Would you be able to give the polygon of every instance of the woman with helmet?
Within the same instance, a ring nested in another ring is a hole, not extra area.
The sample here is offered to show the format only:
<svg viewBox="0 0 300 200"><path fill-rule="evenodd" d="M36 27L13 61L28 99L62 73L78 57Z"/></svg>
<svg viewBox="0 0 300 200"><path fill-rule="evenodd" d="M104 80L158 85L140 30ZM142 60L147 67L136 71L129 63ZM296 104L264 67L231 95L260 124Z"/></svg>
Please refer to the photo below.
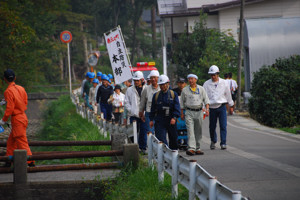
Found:
<svg viewBox="0 0 300 200"><path fill-rule="evenodd" d="M113 95L111 95L108 101L108 103L112 104L112 110L114 117L116 123L121 124L122 124L122 115L124 111L124 104L125 96L122 92L121 94L121 87L120 85L116 85L114 89L114 91Z"/></svg>
<svg viewBox="0 0 300 200"><path fill-rule="evenodd" d="M85 82L83 91L85 94L85 103L86 107L89 107L90 106L89 101L89 93L90 89L92 86L92 82L95 77L95 73L93 72L89 72L88 75L88 80Z"/></svg>
<svg viewBox="0 0 300 200"><path fill-rule="evenodd" d="M93 87L90 88L89 97L89 108L95 112L93 113L97 113L97 102L96 104L95 98L96 88L99 82L99 80L97 79L95 79L92 81Z"/></svg>
<svg viewBox="0 0 300 200"><path fill-rule="evenodd" d="M96 101L100 106L101 111L104 115L104 119L109 120L107 121L111 120L112 116L112 105L110 104L108 104L108 100L113 93L113 89L111 85L109 85L109 78L106 74L102 75L102 85L98 87Z"/></svg>

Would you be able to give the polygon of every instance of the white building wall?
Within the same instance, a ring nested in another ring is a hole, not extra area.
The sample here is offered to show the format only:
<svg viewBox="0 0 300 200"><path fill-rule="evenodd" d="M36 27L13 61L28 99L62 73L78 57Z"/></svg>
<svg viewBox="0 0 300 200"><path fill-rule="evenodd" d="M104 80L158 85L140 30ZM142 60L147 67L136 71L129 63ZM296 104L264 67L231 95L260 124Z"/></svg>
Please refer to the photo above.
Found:
<svg viewBox="0 0 300 200"><path fill-rule="evenodd" d="M188 17L174 17L173 20L173 32L174 34L179 33L183 33L186 29L187 31L187 29L186 25L188 21Z"/></svg>
<svg viewBox="0 0 300 200"><path fill-rule="evenodd" d="M193 8L198 8L202 6L203 5L214 4L218 4L233 1L231 0L185 0L187 5L187 7L188 9Z"/></svg>
<svg viewBox="0 0 300 200"><path fill-rule="evenodd" d="M256 18L279 17L300 17L300 1L298 0L266 0L268 1L247 5L245 5L244 17L247 19ZM235 7L237 8L233 8L219 11L219 25L221 30L224 31L230 30L235 39L238 40L239 23L240 11L240 7Z"/></svg>
<svg viewBox="0 0 300 200"><path fill-rule="evenodd" d="M207 17L206 24L207 22L207 27L210 28L219 29L219 20L218 15L208 15ZM195 17L190 17L188 18L189 26L189 32L193 32L191 31L193 30L195 25L199 20L199 16L193 16Z"/></svg>

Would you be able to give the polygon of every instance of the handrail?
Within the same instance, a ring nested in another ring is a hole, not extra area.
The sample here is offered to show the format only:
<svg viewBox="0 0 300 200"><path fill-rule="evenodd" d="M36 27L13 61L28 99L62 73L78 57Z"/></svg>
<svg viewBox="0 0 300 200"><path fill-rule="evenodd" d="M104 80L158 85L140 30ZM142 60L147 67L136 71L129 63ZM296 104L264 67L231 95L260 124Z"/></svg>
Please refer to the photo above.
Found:
<svg viewBox="0 0 300 200"><path fill-rule="evenodd" d="M172 178L172 196L177 199L178 193L178 183L182 184L189 192L189 199L193 199L197 196L199 199L222 200L247 200L247 198L242 196L240 191L235 191L226 186L218 181L215 177L210 174L200 165L194 160L189 160L178 154L178 150L172 150L167 146L156 138L150 131L147 138L148 150L148 165L152 168L154 160L157 164L158 175L158 179L161 183L164 179L164 172L167 172Z"/></svg>

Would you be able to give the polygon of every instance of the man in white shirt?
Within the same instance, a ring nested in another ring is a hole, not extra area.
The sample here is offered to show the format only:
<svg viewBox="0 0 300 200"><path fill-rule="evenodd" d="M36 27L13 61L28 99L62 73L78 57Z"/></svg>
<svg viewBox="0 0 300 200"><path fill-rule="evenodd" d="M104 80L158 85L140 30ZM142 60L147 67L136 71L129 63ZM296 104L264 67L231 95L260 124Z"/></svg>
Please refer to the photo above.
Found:
<svg viewBox="0 0 300 200"><path fill-rule="evenodd" d="M160 91L160 87L158 85L159 72L156 70L152 70L149 75L150 76L151 84L146 86L141 95L141 101L139 109L140 109L139 115L142 120L145 121L147 129L147 134L150 130L150 132L154 133L154 127L150 128L149 124L150 122L149 116L151 111L151 107L153 95L157 92ZM144 113L145 110L145 115Z"/></svg>
<svg viewBox="0 0 300 200"><path fill-rule="evenodd" d="M133 76L134 84L133 86L127 89L125 97L125 108L126 108L128 113L127 113L130 117L130 123L131 123L136 120L137 124L138 138L138 142L140 150L144 153L146 152L147 144L147 138L146 125L139 116L139 111L140 101L141 95L145 87L146 86L142 84L144 79L143 74L141 71L137 71Z"/></svg>
<svg viewBox="0 0 300 200"><path fill-rule="evenodd" d="M203 86L207 93L210 102L209 111L209 127L211 142L210 148L215 150L215 144L217 141L216 126L218 117L219 119L221 143L220 141L221 149L226 149L227 124L226 104L228 103L230 107L230 112L232 115L234 102L233 104L230 90L225 80L219 77L219 68L213 64L209 69L208 75L209 73L212 78L205 82Z"/></svg>

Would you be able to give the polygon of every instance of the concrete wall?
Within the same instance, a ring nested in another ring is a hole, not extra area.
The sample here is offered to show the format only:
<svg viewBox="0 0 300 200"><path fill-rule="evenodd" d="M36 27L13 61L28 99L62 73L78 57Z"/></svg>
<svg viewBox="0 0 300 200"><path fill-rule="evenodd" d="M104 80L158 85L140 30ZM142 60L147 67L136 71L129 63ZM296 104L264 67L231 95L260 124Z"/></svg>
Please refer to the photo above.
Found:
<svg viewBox="0 0 300 200"><path fill-rule="evenodd" d="M79 182L63 182L41 183L31 183L24 187L20 188L17 187L13 184L0 184L0 199L11 200L20 200L18 199L27 200L29 199L34 200L40 200L67 199L85 200L86 199L103 199L104 187L103 188L104 182L94 181L89 183Z"/></svg>

